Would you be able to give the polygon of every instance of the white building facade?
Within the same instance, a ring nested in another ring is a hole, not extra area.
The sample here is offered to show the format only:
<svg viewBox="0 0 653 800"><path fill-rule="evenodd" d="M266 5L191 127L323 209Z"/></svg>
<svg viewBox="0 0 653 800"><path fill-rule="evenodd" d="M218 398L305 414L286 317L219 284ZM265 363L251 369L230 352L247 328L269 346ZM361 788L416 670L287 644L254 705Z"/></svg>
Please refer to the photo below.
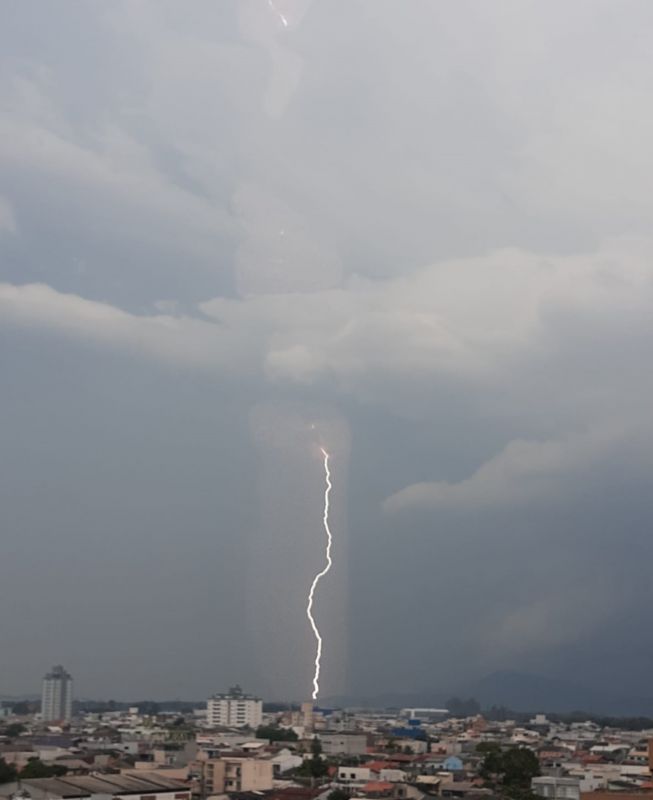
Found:
<svg viewBox="0 0 653 800"><path fill-rule="evenodd" d="M72 713L72 676L59 664L55 667L43 678L42 689L41 716L44 721L63 721L70 720Z"/></svg>
<svg viewBox="0 0 653 800"><path fill-rule="evenodd" d="M207 702L207 722L209 726L244 727L256 728L262 724L262 699L245 694L239 686L234 686L226 693L213 695Z"/></svg>
<svg viewBox="0 0 653 800"><path fill-rule="evenodd" d="M531 791L535 794L548 800L580 800L580 779L572 777L541 776L532 778L531 783Z"/></svg>

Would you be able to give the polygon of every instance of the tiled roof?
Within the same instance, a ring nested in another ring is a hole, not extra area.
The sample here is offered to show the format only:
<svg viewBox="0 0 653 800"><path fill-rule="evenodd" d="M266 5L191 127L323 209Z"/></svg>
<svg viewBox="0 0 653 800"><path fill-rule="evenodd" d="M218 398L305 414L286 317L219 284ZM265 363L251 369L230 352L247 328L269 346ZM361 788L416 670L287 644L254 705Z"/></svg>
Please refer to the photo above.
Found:
<svg viewBox="0 0 653 800"><path fill-rule="evenodd" d="M372 793L392 791L394 787L393 783L382 781L370 781L363 786L361 791L365 793Z"/></svg>

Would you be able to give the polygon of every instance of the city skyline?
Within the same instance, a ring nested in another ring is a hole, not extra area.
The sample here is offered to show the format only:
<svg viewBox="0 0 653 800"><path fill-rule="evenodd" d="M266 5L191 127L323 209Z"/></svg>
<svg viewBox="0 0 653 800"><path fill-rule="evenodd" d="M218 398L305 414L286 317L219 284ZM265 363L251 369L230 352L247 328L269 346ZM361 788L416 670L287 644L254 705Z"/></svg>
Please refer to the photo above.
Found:
<svg viewBox="0 0 653 800"><path fill-rule="evenodd" d="M452 709L435 708L355 709L318 708L310 700L299 707L277 707L261 712L258 701L236 686L209 699L204 708L159 710L150 703L124 708L79 709L64 725L48 722L22 708L0 707L0 796L5 800L63 800L72 797L88 800L190 800L266 798L270 800L407 800L428 800L452 797L467 800L517 800L524 797L554 800L648 800L653 794L653 718L608 718L580 714L515 713L498 706L481 713L477 704L452 698ZM227 703L213 719L212 701ZM63 669L52 669L60 677Z"/></svg>
<svg viewBox="0 0 653 800"><path fill-rule="evenodd" d="M126 692L111 696L101 693L94 696L73 696L72 677L60 664L50 670L43 679L40 696L29 692L16 695L0 692L0 708L23 707L34 710L38 707L41 718L55 721L68 720L75 708L82 709L141 706L162 711L188 707L207 707L209 717L214 723L237 726L243 722L236 717L245 712L247 723L256 728L265 702L271 707L294 707L305 711L305 707L353 707L414 710L446 711L451 704L459 710L472 707L485 712L501 707L517 714L534 713L535 709L548 713L569 714L580 710L587 714L620 717L653 717L653 694L639 695L619 687L606 690L579 682L547 678L540 675L505 671L487 675L476 681L449 685L432 685L412 692L399 688L376 694L353 694L323 697L320 702L308 701L300 696L268 696L264 698L243 690L239 684L229 688L217 687L204 698L198 696L174 697L144 695L140 697ZM49 679L54 678L57 685L62 676L66 681L65 691L54 697ZM64 706L65 710L43 714L43 709L53 704L55 699L58 709Z"/></svg>

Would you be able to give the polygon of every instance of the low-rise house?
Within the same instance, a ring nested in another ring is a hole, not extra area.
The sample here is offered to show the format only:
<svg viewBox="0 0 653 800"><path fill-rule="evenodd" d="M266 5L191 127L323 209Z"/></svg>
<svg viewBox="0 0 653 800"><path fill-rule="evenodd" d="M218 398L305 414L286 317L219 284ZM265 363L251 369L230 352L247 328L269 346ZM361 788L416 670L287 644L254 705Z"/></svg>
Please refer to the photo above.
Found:
<svg viewBox="0 0 653 800"><path fill-rule="evenodd" d="M541 776L532 778L531 783L531 789L533 793L547 800L580 800L580 779L576 777Z"/></svg>
<svg viewBox="0 0 653 800"><path fill-rule="evenodd" d="M608 744L598 744L594 745L590 748L590 752L601 756L607 760L616 761L620 761L624 760L629 750L629 745L622 743L610 743Z"/></svg>
<svg viewBox="0 0 653 800"><path fill-rule="evenodd" d="M581 794L585 792L590 792L607 787L608 779L605 771L589 766L583 766L569 765L567 776L579 779Z"/></svg>
<svg viewBox="0 0 653 800"><path fill-rule="evenodd" d="M275 754L270 760L273 766L273 775L277 777L289 771L297 768L302 765L304 759L300 756L288 749L283 749Z"/></svg>
<svg viewBox="0 0 653 800"><path fill-rule="evenodd" d="M441 776L423 774L415 777L413 781L413 784L415 788L425 795L434 796L439 794L439 787L443 780Z"/></svg>
<svg viewBox="0 0 653 800"><path fill-rule="evenodd" d="M19 745L4 745L0 747L0 758L4 759L5 763L12 765L19 771L25 767L30 759L36 758L36 754L31 746L32 745L23 744Z"/></svg>
<svg viewBox="0 0 653 800"><path fill-rule="evenodd" d="M367 783L372 779L373 774L369 767L365 766L358 767L350 766L343 766L338 768L337 778L339 783Z"/></svg>
<svg viewBox="0 0 653 800"><path fill-rule="evenodd" d="M385 760L372 760L362 765L370 771L370 780L376 780L385 781L393 783L404 782L408 779L406 771L395 766L391 761Z"/></svg>
<svg viewBox="0 0 653 800"><path fill-rule="evenodd" d="M416 755L424 754L428 752L429 744L425 739L421 739L404 737L398 737L394 744L399 746L404 750Z"/></svg>
<svg viewBox="0 0 653 800"><path fill-rule="evenodd" d="M378 773L378 780L394 783L404 783L407 779L407 773L403 770L395 768L383 768Z"/></svg>

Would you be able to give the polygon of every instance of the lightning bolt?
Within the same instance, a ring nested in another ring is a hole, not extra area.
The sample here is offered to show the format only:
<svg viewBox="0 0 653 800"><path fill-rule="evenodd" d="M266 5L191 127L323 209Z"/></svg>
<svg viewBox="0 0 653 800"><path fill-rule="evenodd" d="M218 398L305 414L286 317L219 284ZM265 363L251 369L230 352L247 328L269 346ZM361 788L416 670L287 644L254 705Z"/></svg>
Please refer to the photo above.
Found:
<svg viewBox="0 0 653 800"><path fill-rule="evenodd" d="M324 460L325 482L324 500L323 523L327 538L325 554L326 558L326 566L315 575L308 594L306 613L317 643L315 660L314 664L315 668L313 680L312 700L316 700L319 692L319 681L323 641L312 613L315 591L320 580L328 573L332 566L331 548L333 540L329 525L329 512L330 494L332 487L329 463L329 454L325 449L321 448Z"/></svg>

